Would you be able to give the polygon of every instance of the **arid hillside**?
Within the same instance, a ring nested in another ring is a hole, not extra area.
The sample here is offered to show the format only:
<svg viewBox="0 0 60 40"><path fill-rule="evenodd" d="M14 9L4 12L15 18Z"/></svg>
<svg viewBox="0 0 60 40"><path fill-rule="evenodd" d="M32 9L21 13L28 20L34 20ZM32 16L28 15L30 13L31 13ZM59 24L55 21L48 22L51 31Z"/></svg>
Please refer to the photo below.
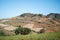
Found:
<svg viewBox="0 0 60 40"><path fill-rule="evenodd" d="M56 13L52 13L47 15L47 16L40 14L36 14L28 13L24 13L18 16L7 19L1 19L0 22L2 24L11 25L17 27L19 26L29 28L34 31L37 32L41 30L42 28L43 30L44 28L45 32L51 32L60 31L60 14Z"/></svg>

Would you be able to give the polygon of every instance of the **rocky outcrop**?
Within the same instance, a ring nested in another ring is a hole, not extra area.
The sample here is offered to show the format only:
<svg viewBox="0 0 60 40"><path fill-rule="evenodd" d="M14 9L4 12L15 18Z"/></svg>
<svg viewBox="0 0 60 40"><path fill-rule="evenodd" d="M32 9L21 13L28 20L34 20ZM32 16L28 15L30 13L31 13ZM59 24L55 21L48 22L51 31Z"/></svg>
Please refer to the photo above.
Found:
<svg viewBox="0 0 60 40"><path fill-rule="evenodd" d="M6 35L15 35L15 29L19 28L18 27L10 26L11 25L0 24L0 31L1 29L5 36Z"/></svg>

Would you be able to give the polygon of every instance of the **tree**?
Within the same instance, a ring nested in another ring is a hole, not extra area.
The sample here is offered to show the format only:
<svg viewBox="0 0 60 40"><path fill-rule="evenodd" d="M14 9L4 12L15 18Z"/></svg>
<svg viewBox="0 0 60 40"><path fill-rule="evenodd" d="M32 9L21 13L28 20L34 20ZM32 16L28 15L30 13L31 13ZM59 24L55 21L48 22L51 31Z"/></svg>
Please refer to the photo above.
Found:
<svg viewBox="0 0 60 40"><path fill-rule="evenodd" d="M32 31L28 28L24 28L20 27L16 29L15 32L16 35L20 34L25 35L30 33Z"/></svg>

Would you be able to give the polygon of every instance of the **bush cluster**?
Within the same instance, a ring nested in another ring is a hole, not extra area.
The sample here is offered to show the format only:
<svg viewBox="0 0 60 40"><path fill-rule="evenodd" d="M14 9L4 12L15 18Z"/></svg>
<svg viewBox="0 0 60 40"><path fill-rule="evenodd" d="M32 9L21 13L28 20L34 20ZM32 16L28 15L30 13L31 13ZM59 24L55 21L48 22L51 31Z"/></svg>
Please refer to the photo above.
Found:
<svg viewBox="0 0 60 40"><path fill-rule="evenodd" d="M20 34L25 35L30 33L32 31L28 28L22 28L20 27L16 29L15 32L16 35Z"/></svg>
<svg viewBox="0 0 60 40"><path fill-rule="evenodd" d="M0 36L4 36L5 35L3 31L1 29L0 31Z"/></svg>

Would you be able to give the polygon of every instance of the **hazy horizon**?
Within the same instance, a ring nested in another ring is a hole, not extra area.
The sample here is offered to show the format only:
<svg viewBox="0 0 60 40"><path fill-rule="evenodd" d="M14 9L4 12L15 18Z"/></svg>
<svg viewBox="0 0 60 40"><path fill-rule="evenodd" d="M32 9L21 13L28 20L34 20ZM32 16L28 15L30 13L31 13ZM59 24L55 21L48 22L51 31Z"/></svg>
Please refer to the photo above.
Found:
<svg viewBox="0 0 60 40"><path fill-rule="evenodd" d="M60 0L0 0L0 19L5 18L9 18L20 15L23 13L33 13L38 14L38 13L46 15L50 13L60 13Z"/></svg>

